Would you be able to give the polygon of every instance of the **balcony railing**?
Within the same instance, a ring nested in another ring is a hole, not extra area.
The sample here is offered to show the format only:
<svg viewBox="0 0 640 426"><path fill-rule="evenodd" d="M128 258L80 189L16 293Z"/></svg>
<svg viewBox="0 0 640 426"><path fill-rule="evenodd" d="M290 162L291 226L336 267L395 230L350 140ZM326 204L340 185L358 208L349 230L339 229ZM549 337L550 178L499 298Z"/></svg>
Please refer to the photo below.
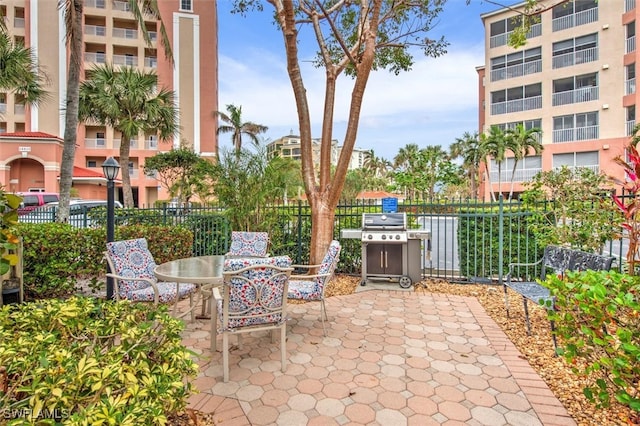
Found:
<svg viewBox="0 0 640 426"><path fill-rule="evenodd" d="M94 8L105 9L105 0L85 0L84 5L86 7L90 8Z"/></svg>
<svg viewBox="0 0 640 426"><path fill-rule="evenodd" d="M561 68L584 63L592 62L598 60L598 47L593 47L595 48L590 48L555 56L553 56L552 61L552 68L554 69Z"/></svg>
<svg viewBox="0 0 640 426"><path fill-rule="evenodd" d="M597 174L601 171L600 170L599 165L584 165L578 166L572 165L574 166L566 166L569 170L574 171L577 169L589 169ZM554 170L559 170L563 166L556 166L558 167L553 167Z"/></svg>
<svg viewBox="0 0 640 426"><path fill-rule="evenodd" d="M113 64L116 65L122 65L136 67L138 64L138 58L137 56L129 55L113 55Z"/></svg>
<svg viewBox="0 0 640 426"><path fill-rule="evenodd" d="M85 138L85 148L90 149L101 149L106 148L106 139L102 138Z"/></svg>
<svg viewBox="0 0 640 426"><path fill-rule="evenodd" d="M0 103L0 114L5 114L7 110L7 104L3 102L4 103Z"/></svg>
<svg viewBox="0 0 640 426"><path fill-rule="evenodd" d="M636 1L634 0L625 0L625 12L628 12L636 8Z"/></svg>
<svg viewBox="0 0 640 426"><path fill-rule="evenodd" d="M144 66L150 68L157 68L157 57L145 57L144 60Z"/></svg>
<svg viewBox="0 0 640 426"><path fill-rule="evenodd" d="M106 64L106 55L105 53L93 52L85 52L84 56L84 60L87 62L104 64L105 62Z"/></svg>
<svg viewBox="0 0 640 426"><path fill-rule="evenodd" d="M599 99L599 86L592 86L590 87L585 87L572 90L568 91L553 93L552 104L554 106L570 104L576 103L587 102Z"/></svg>
<svg viewBox="0 0 640 426"><path fill-rule="evenodd" d="M625 81L625 95L627 95L634 94L636 91L636 85L635 78L633 78Z"/></svg>
<svg viewBox="0 0 640 426"><path fill-rule="evenodd" d="M148 34L151 41L153 42L157 41L157 32L155 31L148 31Z"/></svg>
<svg viewBox="0 0 640 426"><path fill-rule="evenodd" d="M626 40L626 49L625 53L627 53L634 52L636 49L636 40L635 34L634 36L628 37Z"/></svg>
<svg viewBox="0 0 640 426"><path fill-rule="evenodd" d="M490 39L490 48L492 48L506 45L513 31L492 36ZM542 29L542 25L539 23L532 24L526 36L527 39L533 38L541 35Z"/></svg>
<svg viewBox="0 0 640 426"><path fill-rule="evenodd" d="M598 21L598 8L596 7L569 15L553 19L552 26L554 32L563 30L577 26L583 25L589 23Z"/></svg>
<svg viewBox="0 0 640 426"><path fill-rule="evenodd" d="M158 148L158 141L155 139L146 139L144 142L145 147L144 148L144 149L151 150L157 150Z"/></svg>
<svg viewBox="0 0 640 426"><path fill-rule="evenodd" d="M635 120L628 120L630 121L626 121L626 135L628 136L632 136L635 126L636 123Z"/></svg>
<svg viewBox="0 0 640 426"><path fill-rule="evenodd" d="M509 113L518 112L542 108L542 96L536 96L527 98L519 99L503 102L495 103L491 105L491 114L494 115L505 114Z"/></svg>
<svg viewBox="0 0 640 426"><path fill-rule="evenodd" d="M137 29L121 28L113 28L112 35L116 38L121 38L134 40L138 38L138 33Z"/></svg>
<svg viewBox="0 0 640 426"><path fill-rule="evenodd" d="M113 1L113 9L116 10L121 11L128 12L130 11L130 7L128 2L122 1Z"/></svg>
<svg viewBox="0 0 640 426"><path fill-rule="evenodd" d="M21 17L14 17L14 27L17 28L25 28L25 18Z"/></svg>
<svg viewBox="0 0 640 426"><path fill-rule="evenodd" d="M89 35L102 36L106 36L106 27L104 26L90 25L85 25L84 30L84 34Z"/></svg>
<svg viewBox="0 0 640 426"><path fill-rule="evenodd" d="M131 140L130 141L130 148L133 149L138 149L138 141L137 139L133 139ZM113 142L113 148L115 149L119 149L121 144L121 139L114 139Z"/></svg>
<svg viewBox="0 0 640 426"><path fill-rule="evenodd" d="M491 81L496 81L513 78L540 72L542 71L542 60L537 60L530 62L509 66L508 67L494 70L491 71Z"/></svg>
<svg viewBox="0 0 640 426"><path fill-rule="evenodd" d="M14 103L14 114L19 115L24 115L25 113L25 104L20 103L16 103L15 105Z"/></svg>
<svg viewBox="0 0 640 426"><path fill-rule="evenodd" d="M513 182L525 182L532 181L535 176L542 171L542 168L535 168L531 169L520 169L516 170L513 178ZM504 170L504 164L500 173L501 179L498 179L498 174L497 170L492 170L490 173L490 177L492 184L497 184L499 180L503 183L509 182L510 184L511 180L512 170Z"/></svg>
<svg viewBox="0 0 640 426"><path fill-rule="evenodd" d="M577 141L598 139L599 131L599 126L597 125L595 126L591 126L567 129L553 130L553 143L560 143Z"/></svg>

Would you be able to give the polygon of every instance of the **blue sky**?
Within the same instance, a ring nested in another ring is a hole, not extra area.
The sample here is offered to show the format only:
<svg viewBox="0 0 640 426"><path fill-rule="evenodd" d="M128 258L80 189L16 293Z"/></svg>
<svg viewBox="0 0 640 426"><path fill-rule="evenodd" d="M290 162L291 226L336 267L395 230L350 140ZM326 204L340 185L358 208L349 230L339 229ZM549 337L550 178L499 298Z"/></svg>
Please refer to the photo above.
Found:
<svg viewBox="0 0 640 426"><path fill-rule="evenodd" d="M483 31L480 14L495 10L498 6L481 0L472 0L469 6L465 0L448 0L438 24L429 35L434 39L444 35L450 44L447 54L438 58L429 58L416 54L412 71L397 76L385 70L372 73L365 94L356 147L374 150L376 156L392 160L401 148L412 142L422 147L430 145L441 145L446 148L466 131L475 132L478 126L476 66L484 64ZM231 0L222 0L218 2L219 38L219 109L224 111L227 104L241 106L244 119L270 127L263 139L268 142L289 134L298 134L297 117L291 85L287 73L282 35L272 23L270 6L266 4L264 12L242 17L230 13ZM314 137L320 137L321 113L324 96L324 77L322 69L314 69L309 63L303 62L302 67L309 99ZM344 85L339 82L333 137L342 145L351 91L350 80L343 76ZM231 147L230 135L220 135L220 147Z"/></svg>

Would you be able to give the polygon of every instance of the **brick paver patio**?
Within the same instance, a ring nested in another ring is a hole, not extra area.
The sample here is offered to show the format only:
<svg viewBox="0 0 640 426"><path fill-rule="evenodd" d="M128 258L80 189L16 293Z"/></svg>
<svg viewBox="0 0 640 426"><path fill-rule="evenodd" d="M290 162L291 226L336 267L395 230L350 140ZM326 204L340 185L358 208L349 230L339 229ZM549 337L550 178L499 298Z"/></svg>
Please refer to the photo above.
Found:
<svg viewBox="0 0 640 426"><path fill-rule="evenodd" d="M183 343L199 354L200 373L194 384L200 392L190 398L190 407L213 414L217 424L228 425L504 425L576 425L565 409L502 331L474 298L396 290L371 290L327 299L328 324L327 337L323 336L318 303L290 304L287 338L288 364L285 374L280 371L278 346L266 332L243 336L243 349L233 348L230 357L230 382L222 383L221 352L213 354L209 351L209 321L203 320L187 323Z"/></svg>

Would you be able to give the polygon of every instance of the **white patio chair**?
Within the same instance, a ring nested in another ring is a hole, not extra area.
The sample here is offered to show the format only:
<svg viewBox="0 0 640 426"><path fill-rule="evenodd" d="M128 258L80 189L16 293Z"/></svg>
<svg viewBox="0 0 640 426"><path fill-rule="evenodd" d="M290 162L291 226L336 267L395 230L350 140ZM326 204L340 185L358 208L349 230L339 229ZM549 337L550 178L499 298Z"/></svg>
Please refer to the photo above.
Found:
<svg viewBox="0 0 640 426"><path fill-rule="evenodd" d="M329 320L326 313L324 293L326 285L332 277L338 262L341 249L341 245L337 240L333 240L330 244L328 249L321 263L316 265L292 265L293 268L301 268L310 271L318 270L316 274L294 275L292 273L289 283L289 287L288 298L309 301L320 301L321 305L321 317L323 333L326 337L326 331L325 320Z"/></svg>
<svg viewBox="0 0 640 426"><path fill-rule="evenodd" d="M197 291L197 285L190 283L182 283L158 281L154 274L156 263L148 247L147 240L143 238L135 239L111 242L107 243L106 257L111 272L106 275L114 279L114 295L117 300L124 299L139 302L151 302L155 305L162 303L174 303L174 315L177 311L177 302L186 296L190 297L190 309L192 320L195 318L193 294Z"/></svg>
<svg viewBox="0 0 640 426"><path fill-rule="evenodd" d="M286 366L286 316L288 280L292 270L291 259L287 256L259 258L231 258L225 260L223 276L224 282L221 293L218 287L213 288L213 297L211 323L211 351L217 350L217 335L222 333L223 353L223 380L227 383L229 376L229 336L235 333L238 337L238 346L242 347L241 333L253 332L263 330L280 330L281 369L284 373Z"/></svg>

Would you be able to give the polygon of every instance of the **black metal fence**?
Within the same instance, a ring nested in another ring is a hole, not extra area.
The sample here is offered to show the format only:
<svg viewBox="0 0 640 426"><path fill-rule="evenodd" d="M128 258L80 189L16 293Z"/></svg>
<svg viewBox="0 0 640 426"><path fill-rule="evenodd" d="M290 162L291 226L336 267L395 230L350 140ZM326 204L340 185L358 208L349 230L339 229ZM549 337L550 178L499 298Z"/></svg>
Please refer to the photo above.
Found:
<svg viewBox="0 0 640 426"><path fill-rule="evenodd" d="M465 282L487 282L500 280L506 272L509 263L533 261L540 259L543 247L538 247L529 230L528 219L532 212L525 210L519 201L482 202L472 201L403 202L398 204L397 211L407 213L408 228L430 231L430 239L422 241L420 259L423 276ZM193 255L223 254L228 251L231 230L223 208L215 207L192 207L180 209L165 206L157 208L116 209L116 225L140 224L178 226L189 229L194 235ZM265 207L265 226L262 230L269 232L271 241L270 254L275 255L286 254L292 257L295 263L306 263L308 259L311 230L311 214L309 206L304 201ZM383 212L383 203L370 200L341 203L336 210L333 238L340 240L343 247L338 270L343 273L360 274L362 260L360 239L341 238L342 229L361 229L363 213ZM77 222L95 226L105 226L107 210L99 208L85 213L86 218ZM625 240L610 240L601 250L622 260L626 252ZM52 221L55 215L48 214L39 219L29 219L44 222ZM545 202L540 208L547 208Z"/></svg>

